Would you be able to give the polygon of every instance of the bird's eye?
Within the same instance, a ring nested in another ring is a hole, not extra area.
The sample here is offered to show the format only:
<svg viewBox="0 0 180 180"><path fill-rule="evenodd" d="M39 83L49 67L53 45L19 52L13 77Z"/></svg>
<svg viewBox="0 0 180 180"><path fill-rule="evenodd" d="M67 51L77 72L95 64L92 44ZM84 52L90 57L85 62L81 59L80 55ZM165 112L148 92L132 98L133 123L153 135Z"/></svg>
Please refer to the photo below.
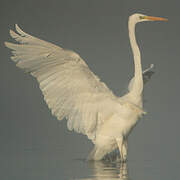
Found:
<svg viewBox="0 0 180 180"><path fill-rule="evenodd" d="M144 19L144 16L139 16L140 20Z"/></svg>

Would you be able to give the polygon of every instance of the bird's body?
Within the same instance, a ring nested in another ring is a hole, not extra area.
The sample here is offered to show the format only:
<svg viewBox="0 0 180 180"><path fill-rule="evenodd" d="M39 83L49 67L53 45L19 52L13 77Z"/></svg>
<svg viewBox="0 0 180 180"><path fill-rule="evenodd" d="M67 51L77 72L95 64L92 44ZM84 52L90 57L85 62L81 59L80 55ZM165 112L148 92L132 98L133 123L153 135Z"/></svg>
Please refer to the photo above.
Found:
<svg viewBox="0 0 180 180"><path fill-rule="evenodd" d="M135 33L135 24L138 22L148 20L164 20L166 19L159 18L153 19L154 17L147 16L140 14L135 14L129 17L129 33L131 46L133 51L135 70L134 76L129 85L129 92L121 97L115 96L111 90L92 72L82 58L76 53L72 51L65 50L60 47L34 37L24 32L16 25L16 33L10 29L10 35L21 44L15 44L7 42L5 44L8 48L12 49L13 56L11 57L13 61L15 61L17 66L28 72L37 79L45 100L52 113L60 120L66 117L68 129L87 135L88 138L91 139L95 146L88 158L94 160L101 160L107 154L113 151L114 149L119 148L121 160L125 161L127 157L127 138L132 129L136 124L140 116L144 114L142 101L143 85L152 75L151 70L152 66L143 72L142 73L140 52L136 42Z"/></svg>
<svg viewBox="0 0 180 180"><path fill-rule="evenodd" d="M142 109L128 102L123 102L123 103L119 105L119 108L117 105L117 113L115 110L115 113L107 119L106 120L99 128L99 129L96 134L95 147L96 151L91 155L90 154L90 159L93 159L98 160L102 159L104 155L111 152L115 149L118 148L118 141L122 139L124 140L122 141L126 141L128 136L132 129L136 124L139 118L143 113Z"/></svg>

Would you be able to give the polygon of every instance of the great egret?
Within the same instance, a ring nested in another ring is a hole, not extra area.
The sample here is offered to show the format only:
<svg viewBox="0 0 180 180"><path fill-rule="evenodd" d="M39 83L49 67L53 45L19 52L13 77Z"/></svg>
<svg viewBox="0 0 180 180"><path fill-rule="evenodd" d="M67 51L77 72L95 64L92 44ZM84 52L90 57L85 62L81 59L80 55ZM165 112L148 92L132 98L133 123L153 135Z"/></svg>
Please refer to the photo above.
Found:
<svg viewBox="0 0 180 180"><path fill-rule="evenodd" d="M111 152L115 149L119 148L120 156L122 161L126 161L127 155L127 139L129 134L138 121L139 117L144 114L142 101L143 85L143 74L146 80L150 79L152 66L143 73L141 65L141 55L135 37L135 27L136 23L146 21L167 21L167 19L163 18L148 16L141 14L134 14L129 17L129 23L128 21L130 43L133 52L135 69L134 78L130 81L128 93L121 97L117 97L113 93L89 68L82 58L76 53L72 51L64 49L60 47L32 36L24 32L16 25L16 33L10 29L10 35L20 44L5 42L5 45L9 48L13 50L11 59L15 62L17 66L28 72L37 79L45 100L52 113L60 120L67 118L67 126L69 130L73 130L79 133L85 134L95 145L88 158L92 160L101 160L107 154Z"/></svg>

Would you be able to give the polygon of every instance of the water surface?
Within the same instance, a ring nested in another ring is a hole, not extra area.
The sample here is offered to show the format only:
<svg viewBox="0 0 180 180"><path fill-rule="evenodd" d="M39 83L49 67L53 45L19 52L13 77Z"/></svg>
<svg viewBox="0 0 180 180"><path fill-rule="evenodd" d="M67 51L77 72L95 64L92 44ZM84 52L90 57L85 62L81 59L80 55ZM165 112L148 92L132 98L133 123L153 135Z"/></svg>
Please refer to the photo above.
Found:
<svg viewBox="0 0 180 180"><path fill-rule="evenodd" d="M59 150L53 153L40 150L25 149L23 153L11 153L1 158L1 162L4 166L1 166L1 177L5 180L15 179L22 180L117 180L153 180L170 180L168 179L178 180L179 178L180 162L173 160L173 161L166 159L162 160L158 159L154 160L138 160L134 161L130 160L126 163L122 164L122 163L87 162L85 159L81 159L73 158L70 156L66 156L66 152Z"/></svg>

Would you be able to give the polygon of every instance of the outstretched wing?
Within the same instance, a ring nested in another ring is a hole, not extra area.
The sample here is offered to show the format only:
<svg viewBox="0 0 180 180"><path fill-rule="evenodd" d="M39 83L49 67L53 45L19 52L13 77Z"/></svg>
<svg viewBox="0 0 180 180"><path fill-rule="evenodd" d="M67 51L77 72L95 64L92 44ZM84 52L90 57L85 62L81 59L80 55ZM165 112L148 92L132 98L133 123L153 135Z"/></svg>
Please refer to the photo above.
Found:
<svg viewBox="0 0 180 180"><path fill-rule="evenodd" d="M149 68L148 68L143 71L143 81L145 85L151 78L154 73L155 73L152 69L154 68L154 64L151 64Z"/></svg>
<svg viewBox="0 0 180 180"><path fill-rule="evenodd" d="M65 50L60 47L34 37L24 32L16 25L16 33L10 29L10 36L20 43L17 44L5 42L5 45L12 50L13 55L11 58L16 64L16 65L37 78L45 100L54 115L61 121L64 117L68 119L67 125L69 130L74 130L77 132L85 134L92 140L95 138L95 134L98 127L103 121L106 118L111 116L114 112L114 108L118 103L115 96L113 94L104 83L100 81L98 77L91 72L87 65L79 55L73 51Z"/></svg>

